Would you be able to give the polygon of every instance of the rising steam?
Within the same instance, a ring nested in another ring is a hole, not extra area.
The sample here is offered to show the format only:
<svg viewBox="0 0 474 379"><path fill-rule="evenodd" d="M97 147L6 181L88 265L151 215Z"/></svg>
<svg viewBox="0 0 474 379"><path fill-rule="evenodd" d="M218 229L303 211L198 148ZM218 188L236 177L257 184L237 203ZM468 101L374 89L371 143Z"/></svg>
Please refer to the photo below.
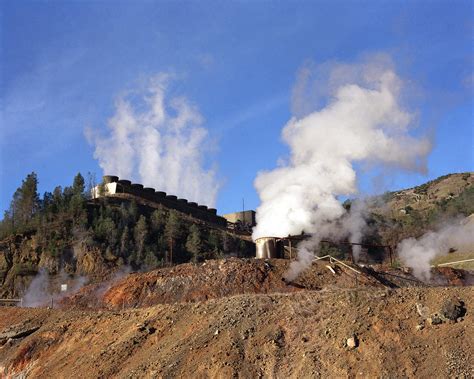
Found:
<svg viewBox="0 0 474 379"><path fill-rule="evenodd" d="M86 128L86 136L91 144L95 146L94 156L105 173L117 175L123 178L142 183L148 186L212 206L214 205L219 187L214 169L204 169L204 155L207 149L207 130L202 127L202 117L196 108L184 97L169 97L167 92L172 76L168 74L161 74L151 78L145 88L117 99L115 115L108 122L109 133L105 136Z"/></svg>
<svg viewBox="0 0 474 379"><path fill-rule="evenodd" d="M323 237L348 238L353 242L359 242L365 222L359 207L348 213L337 198L342 195L352 196L358 192L356 171L353 164L360 162L418 171L425 171L425 159L431 148L431 142L426 138L414 138L410 133L415 117L400 106L400 94L403 83L395 72L389 59L379 56L364 62L351 65L343 64L327 64L314 68L305 67L299 78L294 91L293 108L295 115L282 130L282 138L290 146L290 157L288 163L272 171L259 173L254 183L262 202L257 211L257 225L253 233L253 239L266 236L286 237L290 234L299 234L303 231L314 234L312 240L304 245L304 252L294 264L290 279L298 274L300 270L307 266L307 253L313 250ZM312 111L307 103L307 97L314 100ZM317 96L305 96L314 89L319 92ZM312 86L306 83L316 77Z"/></svg>
<svg viewBox="0 0 474 379"><path fill-rule="evenodd" d="M23 306L28 307L41 307L50 305L52 300L56 306L58 302L65 297L77 291L86 283L88 279L82 276L71 277L61 270L58 276L50 277L48 270L42 267L33 279L30 284L23 297ZM60 291L60 284L66 284L68 288L64 291Z"/></svg>
<svg viewBox="0 0 474 379"><path fill-rule="evenodd" d="M458 250L463 252L472 251L474 247L474 222L465 219L459 223L454 223L435 232L433 231L428 232L418 239L412 238L405 239L398 245L397 249L398 255L404 264L413 269L413 274L418 278L425 281L430 279L431 275L431 270L430 266L431 262L434 258L448 254L451 249Z"/></svg>

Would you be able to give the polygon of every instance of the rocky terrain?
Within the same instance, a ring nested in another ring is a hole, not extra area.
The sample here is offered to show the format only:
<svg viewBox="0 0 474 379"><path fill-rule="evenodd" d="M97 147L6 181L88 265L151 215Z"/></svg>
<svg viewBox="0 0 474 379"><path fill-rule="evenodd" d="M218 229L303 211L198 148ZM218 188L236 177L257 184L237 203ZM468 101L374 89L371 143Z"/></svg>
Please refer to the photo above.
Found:
<svg viewBox="0 0 474 379"><path fill-rule="evenodd" d="M467 271L445 267L432 270L431 282L427 285L414 277L405 269L398 269L380 265L369 267L358 266L348 262L341 264L335 262L331 263L326 260L316 261L293 282L287 282L284 278L290 264L290 260L278 259L264 260L232 258L228 259L207 261L201 264L185 264L144 273L131 273L118 276L105 283L88 285L72 295L61 299L58 305L64 308L85 309L102 309L115 310L151 306L158 304L171 304L185 302L197 302L243 294L292 293L303 291L319 291L348 290L366 288L393 288L420 286L463 286L474 284L474 274Z"/></svg>
<svg viewBox="0 0 474 379"><path fill-rule="evenodd" d="M129 273L102 286L92 285L63 300L60 309L0 307L0 373L8 377L23 375L30 377L72 377L80 373L85 377L304 377L470 377L474 376L474 318L472 310L474 291L468 285L469 273L450 269L433 270L433 283L428 285L420 283L405 271L380 267L374 269L319 261L292 284L282 280L289 263L284 260L261 260L227 259L206 262L200 265L187 264L146 273Z"/></svg>
<svg viewBox="0 0 474 379"><path fill-rule="evenodd" d="M6 377L24 374L28 377L132 377L166 378L171 377L380 377L474 377L474 321L472 309L474 293L471 288L412 288L392 290L380 288L344 290L300 291L290 293L244 294L192 303L161 304L149 307L116 311L89 311L7 308L0 309L0 370ZM442 313L443 307L455 309L460 304L460 311L449 320L450 312Z"/></svg>

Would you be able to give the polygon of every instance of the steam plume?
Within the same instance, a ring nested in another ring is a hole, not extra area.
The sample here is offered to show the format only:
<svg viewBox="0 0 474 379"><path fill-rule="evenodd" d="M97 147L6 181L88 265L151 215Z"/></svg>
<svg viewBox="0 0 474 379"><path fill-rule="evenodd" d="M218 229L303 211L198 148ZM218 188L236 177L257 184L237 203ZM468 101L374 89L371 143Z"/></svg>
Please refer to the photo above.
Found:
<svg viewBox="0 0 474 379"><path fill-rule="evenodd" d="M87 277L79 276L70 278L62 269L58 277L54 278L50 277L47 269L42 268L31 282L23 297L23 306L28 307L39 307L49 305L52 298L54 303L58 302L63 298L80 289L87 281ZM60 284L67 283L67 291L60 292Z"/></svg>
<svg viewBox="0 0 474 379"><path fill-rule="evenodd" d="M113 174L183 197L214 206L219 187L214 169L204 169L204 162L208 132L202 125L202 117L196 108L184 97L168 97L167 92L172 76L168 74L160 74L150 79L145 88L118 98L115 105L116 109L115 115L109 119L108 126L109 132L107 136L101 135L90 129L86 129L86 136L95 149L94 155L104 172Z"/></svg>
<svg viewBox="0 0 474 379"><path fill-rule="evenodd" d="M415 117L400 106L400 94L402 82L395 72L389 59L384 56L376 56L365 62L353 64L327 64L315 68L319 95L314 98L313 112L309 112L306 100L306 88L312 90L314 86L304 84L312 78L306 66L294 90L293 108L298 114L289 120L282 132L282 137L291 149L288 163L272 171L259 173L254 183L262 202L257 211L257 225L253 233L253 239L268 236L284 237L290 234L298 234L303 231L313 234L312 247L316 246L322 237L349 238L354 242L361 238L364 222L360 209L347 214L337 197L343 195L353 195L357 193L357 176L354 164L358 162L383 165L410 170L421 171L425 170L425 159L431 148L431 142L425 138L415 138L409 134ZM300 264L291 275L296 275L306 264ZM308 252L312 246L304 246Z"/></svg>
<svg viewBox="0 0 474 379"><path fill-rule="evenodd" d="M422 280L429 280L431 275L430 268L430 264L433 259L440 256L448 254L450 249L460 250L465 252L474 250L474 222L468 222L467 219L461 222L447 226L436 232L430 231L418 239L412 238L408 238L399 243L397 249L398 255L403 262L405 264L413 269L413 274L418 278Z"/></svg>

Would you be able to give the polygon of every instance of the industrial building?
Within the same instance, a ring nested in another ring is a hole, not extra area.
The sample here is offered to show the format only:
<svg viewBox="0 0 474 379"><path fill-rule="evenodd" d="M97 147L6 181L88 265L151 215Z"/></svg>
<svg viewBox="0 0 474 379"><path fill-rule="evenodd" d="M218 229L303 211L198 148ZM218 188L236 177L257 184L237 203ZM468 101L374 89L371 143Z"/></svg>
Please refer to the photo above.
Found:
<svg viewBox="0 0 474 379"><path fill-rule="evenodd" d="M95 199L106 196L116 198L135 199L143 203L151 203L154 205L161 205L167 208L176 210L189 215L200 220L224 227L227 227L227 221L224 217L218 216L216 208L209 208L205 205L200 205L195 202L189 202L187 199L179 198L173 195L169 195L161 191L157 191L153 188L145 187L141 184L133 183L129 180L121 179L117 176L107 175L103 177L103 183L93 188L91 195L93 199Z"/></svg>
<svg viewBox="0 0 474 379"><path fill-rule="evenodd" d="M235 224L239 222L243 224L248 226L253 227L256 225L256 212L252 210L245 210L247 211L236 212L222 215L228 222Z"/></svg>

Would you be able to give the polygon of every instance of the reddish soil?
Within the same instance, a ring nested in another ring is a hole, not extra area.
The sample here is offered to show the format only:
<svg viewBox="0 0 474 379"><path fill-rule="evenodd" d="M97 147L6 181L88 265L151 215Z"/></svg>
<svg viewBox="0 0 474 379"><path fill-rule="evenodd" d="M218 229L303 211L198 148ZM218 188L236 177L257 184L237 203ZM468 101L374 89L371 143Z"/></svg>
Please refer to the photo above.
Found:
<svg viewBox="0 0 474 379"><path fill-rule="evenodd" d="M447 377L474 378L474 292L472 287L425 287L401 270L379 271L378 275L358 275L357 283L349 269L337 268L334 275L323 262L316 264L293 284L288 285L281 280L289 262L229 259L195 266L190 264L141 274L130 274L108 285L86 287L78 294L66 300L63 309L0 308L0 376L13 377L24 375L37 378L74 377L148 377L152 378L263 377L305 378L310 377L352 378L391 377L430 378ZM446 301L462 302L465 308L462 315L453 320L436 318ZM351 337L355 337L356 347L347 346ZM409 287L388 289L387 285L404 285ZM121 309L123 305L139 308Z"/></svg>
<svg viewBox="0 0 474 379"><path fill-rule="evenodd" d="M306 290L316 290L337 288L374 287L384 287L388 283L394 286L410 286L419 283L413 277L399 270L395 272L396 276L388 276L377 278L371 275L358 274L346 267L332 264L326 261L315 262L312 267L290 284L282 280L289 267L289 261L276 259L270 260L242 259L232 258L230 259L208 261L200 265L184 264L171 268L157 270L145 273L133 273L105 284L86 286L76 294L62 301L62 306L71 308L97 308L118 309L141 306L149 306L162 303L171 304L179 302L193 302L241 294L288 293ZM330 271L329 266L335 269L335 274ZM356 270L362 271L363 267Z"/></svg>

